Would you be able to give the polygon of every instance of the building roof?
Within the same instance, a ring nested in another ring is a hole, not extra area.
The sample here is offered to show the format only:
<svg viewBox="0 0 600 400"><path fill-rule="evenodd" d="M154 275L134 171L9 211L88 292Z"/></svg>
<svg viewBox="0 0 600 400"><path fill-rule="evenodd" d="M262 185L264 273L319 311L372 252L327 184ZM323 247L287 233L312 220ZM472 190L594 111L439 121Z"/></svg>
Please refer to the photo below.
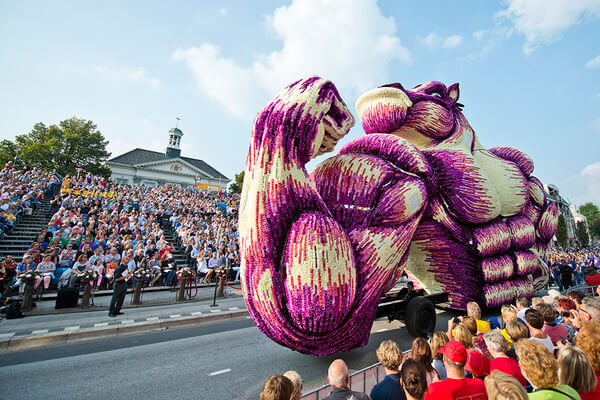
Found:
<svg viewBox="0 0 600 400"><path fill-rule="evenodd" d="M173 128L169 130L169 133L173 132L174 133L179 133L177 134L183 135L183 133L180 129L176 127L177 128Z"/></svg>
<svg viewBox="0 0 600 400"><path fill-rule="evenodd" d="M171 160L175 160L178 158L168 158L164 153L148 150L137 148L134 149L109 160L107 161L130 165L132 166L145 163L170 159ZM203 171L217 179L227 180L228 182L229 179L218 171L202 160L188 157L177 157Z"/></svg>

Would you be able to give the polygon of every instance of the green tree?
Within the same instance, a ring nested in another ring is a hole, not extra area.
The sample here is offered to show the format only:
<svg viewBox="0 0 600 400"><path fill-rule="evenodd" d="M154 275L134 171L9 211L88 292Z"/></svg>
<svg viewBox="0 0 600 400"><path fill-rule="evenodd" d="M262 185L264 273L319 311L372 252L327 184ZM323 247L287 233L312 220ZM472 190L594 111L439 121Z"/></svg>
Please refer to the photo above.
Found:
<svg viewBox="0 0 600 400"><path fill-rule="evenodd" d="M15 143L9 140L5 139L0 142L0 166L3 168L8 161L13 161L17 154L17 147Z"/></svg>
<svg viewBox="0 0 600 400"><path fill-rule="evenodd" d="M240 173L235 175L234 182L229 186L229 190L233 192L234 193L241 193L244 179L244 171L240 172Z"/></svg>
<svg viewBox="0 0 600 400"><path fill-rule="evenodd" d="M588 231L586 227L586 224L582 221L576 223L576 230L577 236L580 246L585 247L589 246L589 238Z"/></svg>
<svg viewBox="0 0 600 400"><path fill-rule="evenodd" d="M558 242L558 245L563 248L566 248L568 243L568 236L566 222L563 216L564 215L559 215L557 229L555 234Z"/></svg>
<svg viewBox="0 0 600 400"><path fill-rule="evenodd" d="M57 125L46 126L43 122L36 123L30 133L16 136L14 146L19 158L30 166L39 168L46 171L55 169L62 175L75 174L78 167L98 175L109 176L111 170L104 165L110 154L106 149L108 142L92 121L72 117L61 122ZM10 156L11 145L2 143L0 147L0 161Z"/></svg>
<svg viewBox="0 0 600 400"><path fill-rule="evenodd" d="M599 216L595 218L589 226L590 233L591 233L594 238L600 238L600 216Z"/></svg>
<svg viewBox="0 0 600 400"><path fill-rule="evenodd" d="M586 217L588 225L590 228L590 232L594 238L600 238L600 235L596 234L597 233L592 232L591 228L593 224L593 222L596 218L600 217L600 210L597 205L596 205L591 202L588 202L579 207L578 212Z"/></svg>

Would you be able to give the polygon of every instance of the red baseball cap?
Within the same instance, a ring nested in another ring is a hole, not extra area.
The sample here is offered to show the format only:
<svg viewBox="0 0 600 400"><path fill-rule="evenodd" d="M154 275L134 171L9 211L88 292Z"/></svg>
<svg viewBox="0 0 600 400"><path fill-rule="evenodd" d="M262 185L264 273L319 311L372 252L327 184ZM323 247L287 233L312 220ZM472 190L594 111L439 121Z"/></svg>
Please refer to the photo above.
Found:
<svg viewBox="0 0 600 400"><path fill-rule="evenodd" d="M443 347L437 350L437 353L444 354L447 358L453 362L461 364L466 362L467 358L467 352L465 346L461 343L455 340L450 340L452 341L447 342Z"/></svg>
<svg viewBox="0 0 600 400"><path fill-rule="evenodd" d="M468 371L472 372L474 376L480 377L484 377L490 374L490 360L478 351L474 350L468 354L467 361L465 368Z"/></svg>

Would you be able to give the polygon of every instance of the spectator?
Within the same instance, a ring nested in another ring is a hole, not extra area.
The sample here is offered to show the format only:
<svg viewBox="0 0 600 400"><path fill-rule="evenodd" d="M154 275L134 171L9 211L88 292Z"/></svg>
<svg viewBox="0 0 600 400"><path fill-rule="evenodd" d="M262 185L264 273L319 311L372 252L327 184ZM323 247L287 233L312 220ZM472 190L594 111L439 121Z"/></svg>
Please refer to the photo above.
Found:
<svg viewBox="0 0 600 400"><path fill-rule="evenodd" d="M384 379L373 387L370 394L371 400L390 400L397 399L402 400L406 398L402 387L400 383L400 377L399 368L403 360L403 356L402 352L397 344L391 340L385 340L380 345L376 351L377 358L384 368L386 375Z"/></svg>
<svg viewBox="0 0 600 400"><path fill-rule="evenodd" d="M521 368L523 376L530 382L535 391L529 395L529 399L573 399L580 400L580 397L574 389L566 385L559 385L558 372L558 364L552 353L539 341L531 340L521 340L516 345L516 349L519 359L519 365Z"/></svg>
<svg viewBox="0 0 600 400"><path fill-rule="evenodd" d="M428 387L430 384L439 380L436 370L432 367L432 361L433 363L431 349L429 345L425 339L420 337L414 339L411 350L410 357L421 365L425 371L427 383Z"/></svg>
<svg viewBox="0 0 600 400"><path fill-rule="evenodd" d="M583 322L581 329L576 337L577 346L587 355L590 360L596 376L600 378L600 323L593 321Z"/></svg>
<svg viewBox="0 0 600 400"><path fill-rule="evenodd" d="M581 304L578 308L578 319L580 320L580 324L586 321L592 320L600 322L600 300L593 297L588 296L583 298Z"/></svg>
<svg viewBox="0 0 600 400"><path fill-rule="evenodd" d="M40 274L36 279L34 286L35 291L43 281L43 286L46 291L49 287L50 281L54 279L54 272L56 268L55 264L51 260L51 255L45 254L42 262L38 264L35 270ZM37 297L41 299L41 295Z"/></svg>
<svg viewBox="0 0 600 400"><path fill-rule="evenodd" d="M357 392L349 390L349 372L346 364L342 359L337 359L330 364L328 371L328 380L333 389L329 396L325 397L324 400L348 400L352 399L357 400L367 400L370 398L364 393Z"/></svg>
<svg viewBox="0 0 600 400"><path fill-rule="evenodd" d="M475 302L467 302L467 316L474 318L477 325L477 331L484 333L490 331L490 326L488 322L481 320L481 309L479 305Z"/></svg>
<svg viewBox="0 0 600 400"><path fill-rule="evenodd" d="M286 372L283 375L289 379L292 383L294 388L293 392L290 398L290 400L300 400L301 396L302 388L302 380L300 376L296 371L291 370Z"/></svg>
<svg viewBox="0 0 600 400"><path fill-rule="evenodd" d="M400 372L400 381L407 400L423 400L427 389L426 374L424 369L421 364L411 359L407 359L402 365Z"/></svg>
<svg viewBox="0 0 600 400"><path fill-rule="evenodd" d="M529 300L527 297L523 296L518 296L516 300L516 306L518 310L517 317L520 320L524 323L525 323L525 313L529 308Z"/></svg>
<svg viewBox="0 0 600 400"><path fill-rule="evenodd" d="M558 354L559 376L559 383L562 385L568 385L578 392L582 400L589 400L600 399L600 389L596 375L594 373L593 368L589 359L583 351L576 347L571 346L567 346L559 350Z"/></svg>
<svg viewBox="0 0 600 400"><path fill-rule="evenodd" d="M483 380L485 376L489 375L490 369L490 362L488 358L478 351L472 351L468 353L467 360L465 367L465 370L472 373L472 377Z"/></svg>
<svg viewBox="0 0 600 400"><path fill-rule="evenodd" d="M501 307L501 312L503 323L503 329L500 331L507 341L509 351L513 346L512 340L511 340L506 331L506 326L509 321L517 321L518 319L517 314L518 310L513 305L506 304Z"/></svg>
<svg viewBox="0 0 600 400"><path fill-rule="evenodd" d="M467 352L474 351L473 344L473 337L471 333L463 324L457 326L454 330L454 339L462 344L466 348Z"/></svg>
<svg viewBox="0 0 600 400"><path fill-rule="evenodd" d="M583 292L576 290L572 291L571 291L567 293L568 298L574 301L576 305L576 307L579 307L581 304L581 302L585 296L585 294Z"/></svg>
<svg viewBox="0 0 600 400"><path fill-rule="evenodd" d="M260 394L260 400L290 400L293 393L294 389L293 383L286 377L282 375L273 375L267 379L264 384L262 390Z"/></svg>
<svg viewBox="0 0 600 400"><path fill-rule="evenodd" d="M431 349L433 357L432 365L436 371L438 376L440 380L446 379L446 371L443 362L443 355L436 351L443 347L449 340L449 339L445 332L438 331L433 334L431 342Z"/></svg>
<svg viewBox="0 0 600 400"><path fill-rule="evenodd" d="M462 321L462 325L468 329L472 336L473 343L473 347L484 355L486 358L491 359L491 356L484 341L483 336L483 332L479 331L477 327L476 320L471 317L465 317Z"/></svg>
<svg viewBox="0 0 600 400"><path fill-rule="evenodd" d="M486 377L484 381L487 394L489 400L528 400L527 392L518 380L512 376L504 373L499 370L492 370L489 376Z"/></svg>
<svg viewBox="0 0 600 400"><path fill-rule="evenodd" d="M558 271L560 275L560 277L564 290L568 290L572 285L573 284L574 274L573 269L569 266L567 264L565 259L564 258L561 262L560 266L558 267Z"/></svg>
<svg viewBox="0 0 600 400"><path fill-rule="evenodd" d="M527 326L519 321L509 321L506 326L506 331L514 345L521 339L529 338L529 332ZM512 358L518 360L514 346L513 348L507 351L507 355Z"/></svg>
<svg viewBox="0 0 600 400"><path fill-rule="evenodd" d="M535 309L539 312L543 319L544 324L542 328L543 332L547 334L552 342L553 346L556 346L557 342L568 341L568 335L565 326L556 322L557 316L555 309L549 304L544 303L538 305Z"/></svg>
<svg viewBox="0 0 600 400"><path fill-rule="evenodd" d="M459 341L451 340L442 348L438 352L444 355L443 360L447 373L447 379L442 381L432 383L428 388L425 398L427 400L439 400L463 398L468 398L472 400L483 400L487 399L485 388L483 381L476 379L466 378L464 369L467 359L467 350Z"/></svg>
<svg viewBox="0 0 600 400"><path fill-rule="evenodd" d="M484 335L484 339L493 358L490 363L490 371L498 370L512 376L518 380L523 386L527 386L527 381L523 376L517 361L509 357L506 353L508 349L506 340L502 334L497 331L490 331Z"/></svg>
<svg viewBox="0 0 600 400"><path fill-rule="evenodd" d="M550 338L542 329L544 325L543 319L541 315L537 310L533 309L529 309L525 314L526 322L530 332L530 338L535 341L539 342L546 347L547 350L551 353L553 352L554 346Z"/></svg>

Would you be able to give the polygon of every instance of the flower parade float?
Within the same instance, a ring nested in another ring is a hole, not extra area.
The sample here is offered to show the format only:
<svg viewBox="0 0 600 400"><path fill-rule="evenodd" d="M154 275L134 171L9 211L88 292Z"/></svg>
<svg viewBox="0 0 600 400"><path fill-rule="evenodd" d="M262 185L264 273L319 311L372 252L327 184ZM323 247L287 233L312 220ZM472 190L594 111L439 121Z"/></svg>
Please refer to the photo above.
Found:
<svg viewBox="0 0 600 400"><path fill-rule="evenodd" d="M397 83L376 88L358 97L356 109L366 135L350 142L308 174L305 165L313 158L332 151L339 140L347 134L356 121L332 82L314 76L293 82L259 112L252 131L243 184L239 222L242 261L241 280L246 305L257 327L275 342L299 352L316 355L331 354L366 345L381 297L395 284L404 269L415 285L428 293L447 292L449 308L463 310L470 300L489 308L509 303L518 295L530 296L548 281L549 271L542 258L557 227L558 211L546 198L542 183L532 175L534 162L525 153L509 147L483 148L462 112L458 83L448 87L440 82L428 82L409 90Z"/></svg>

